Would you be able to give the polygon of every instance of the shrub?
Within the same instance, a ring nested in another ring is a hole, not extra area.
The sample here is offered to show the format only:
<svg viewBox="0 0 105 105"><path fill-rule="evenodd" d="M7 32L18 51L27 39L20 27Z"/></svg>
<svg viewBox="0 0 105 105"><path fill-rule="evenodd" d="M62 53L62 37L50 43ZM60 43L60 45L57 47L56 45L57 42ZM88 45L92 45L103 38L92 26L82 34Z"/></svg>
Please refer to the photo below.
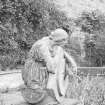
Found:
<svg viewBox="0 0 105 105"><path fill-rule="evenodd" d="M70 28L71 26L71 20L66 18L65 14L63 12L59 12L56 7L52 1L49 2L48 0L10 0L0 0L0 6L1 4L0 11L0 50L0 54L1 56L5 56L5 60L6 60L6 56L10 56L8 57L15 63L13 64L24 62L25 59L27 55L26 55L29 50L34 42L39 39L45 36L49 35L50 31L58 27L62 27L66 29L69 32L71 32ZM17 55L12 58L12 52L16 53L13 55ZM9 62L8 65L9 66L10 66ZM5 63L4 64L5 66Z"/></svg>
<svg viewBox="0 0 105 105"><path fill-rule="evenodd" d="M75 21L77 26L81 27L82 31L88 34L86 34L85 47L86 56L85 58L89 63L90 61L90 66L103 66L105 62L105 52L104 54L105 50L105 14L101 13L102 12L97 10L95 11L87 12L83 12L80 17L81 18L79 18Z"/></svg>

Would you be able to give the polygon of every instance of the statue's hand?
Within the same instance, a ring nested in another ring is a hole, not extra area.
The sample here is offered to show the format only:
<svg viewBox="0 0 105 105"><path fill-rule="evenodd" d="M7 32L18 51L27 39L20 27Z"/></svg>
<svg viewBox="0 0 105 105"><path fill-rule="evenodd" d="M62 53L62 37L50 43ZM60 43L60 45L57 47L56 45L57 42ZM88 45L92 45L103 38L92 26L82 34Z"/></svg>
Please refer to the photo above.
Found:
<svg viewBox="0 0 105 105"><path fill-rule="evenodd" d="M73 74L77 74L77 66L76 65L72 65L71 68L71 72L72 70Z"/></svg>

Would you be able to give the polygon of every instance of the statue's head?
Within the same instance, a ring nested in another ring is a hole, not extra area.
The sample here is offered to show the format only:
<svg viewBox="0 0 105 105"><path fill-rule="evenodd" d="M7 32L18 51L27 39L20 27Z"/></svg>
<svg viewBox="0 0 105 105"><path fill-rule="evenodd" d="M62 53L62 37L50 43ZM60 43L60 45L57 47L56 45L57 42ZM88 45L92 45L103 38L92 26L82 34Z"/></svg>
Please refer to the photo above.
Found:
<svg viewBox="0 0 105 105"><path fill-rule="evenodd" d="M51 32L50 36L49 37L50 39L54 41L55 44L59 45L63 46L62 45L66 44L68 39L68 35L66 31L60 28L57 29Z"/></svg>

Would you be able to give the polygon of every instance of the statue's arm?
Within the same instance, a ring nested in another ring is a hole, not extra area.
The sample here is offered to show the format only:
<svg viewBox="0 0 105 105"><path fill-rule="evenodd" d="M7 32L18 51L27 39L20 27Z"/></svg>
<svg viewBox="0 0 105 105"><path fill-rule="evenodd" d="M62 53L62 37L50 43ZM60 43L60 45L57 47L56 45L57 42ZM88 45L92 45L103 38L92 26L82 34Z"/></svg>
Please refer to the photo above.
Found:
<svg viewBox="0 0 105 105"><path fill-rule="evenodd" d="M77 65L75 61L72 56L70 56L65 50L64 52L64 56L66 60L66 61L69 65L70 62L71 66L71 67L76 74L77 72Z"/></svg>
<svg viewBox="0 0 105 105"><path fill-rule="evenodd" d="M77 65L75 61L72 56L70 56L65 50L64 52L64 56L68 62L72 64L72 65L76 67Z"/></svg>

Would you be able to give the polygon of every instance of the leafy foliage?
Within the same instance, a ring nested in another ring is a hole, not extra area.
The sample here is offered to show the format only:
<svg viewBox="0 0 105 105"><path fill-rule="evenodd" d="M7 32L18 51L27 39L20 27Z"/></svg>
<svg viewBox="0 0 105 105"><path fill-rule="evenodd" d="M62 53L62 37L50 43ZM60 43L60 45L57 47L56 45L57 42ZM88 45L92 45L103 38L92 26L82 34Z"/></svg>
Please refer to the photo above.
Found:
<svg viewBox="0 0 105 105"><path fill-rule="evenodd" d="M67 19L64 13L57 10L55 4L54 6L53 2L46 0L0 0L0 57L1 67L2 65L5 71L6 67L10 67L19 64L24 64L24 60L26 59L27 53L31 47L34 42L39 39L45 36L49 35L50 31L58 27L62 27L66 29L69 32L71 32L70 28L71 26L71 20ZM13 63L10 63L11 62Z"/></svg>
<svg viewBox="0 0 105 105"><path fill-rule="evenodd" d="M81 104L79 105L104 105L105 103L105 78L101 77L97 76L99 77L91 77L91 80L89 76L86 77L84 77L79 84L78 80L77 82L76 80L72 82L70 82L69 87L67 93L67 97L80 99L81 100Z"/></svg>
<svg viewBox="0 0 105 105"><path fill-rule="evenodd" d="M104 66L105 64L105 52L104 54L105 50L105 15L99 11L97 9L96 11L88 12L83 12L80 17L81 18L77 19L76 24L77 26L81 27L82 31L87 33L85 42L85 46L86 58L84 59L88 60L90 66Z"/></svg>

